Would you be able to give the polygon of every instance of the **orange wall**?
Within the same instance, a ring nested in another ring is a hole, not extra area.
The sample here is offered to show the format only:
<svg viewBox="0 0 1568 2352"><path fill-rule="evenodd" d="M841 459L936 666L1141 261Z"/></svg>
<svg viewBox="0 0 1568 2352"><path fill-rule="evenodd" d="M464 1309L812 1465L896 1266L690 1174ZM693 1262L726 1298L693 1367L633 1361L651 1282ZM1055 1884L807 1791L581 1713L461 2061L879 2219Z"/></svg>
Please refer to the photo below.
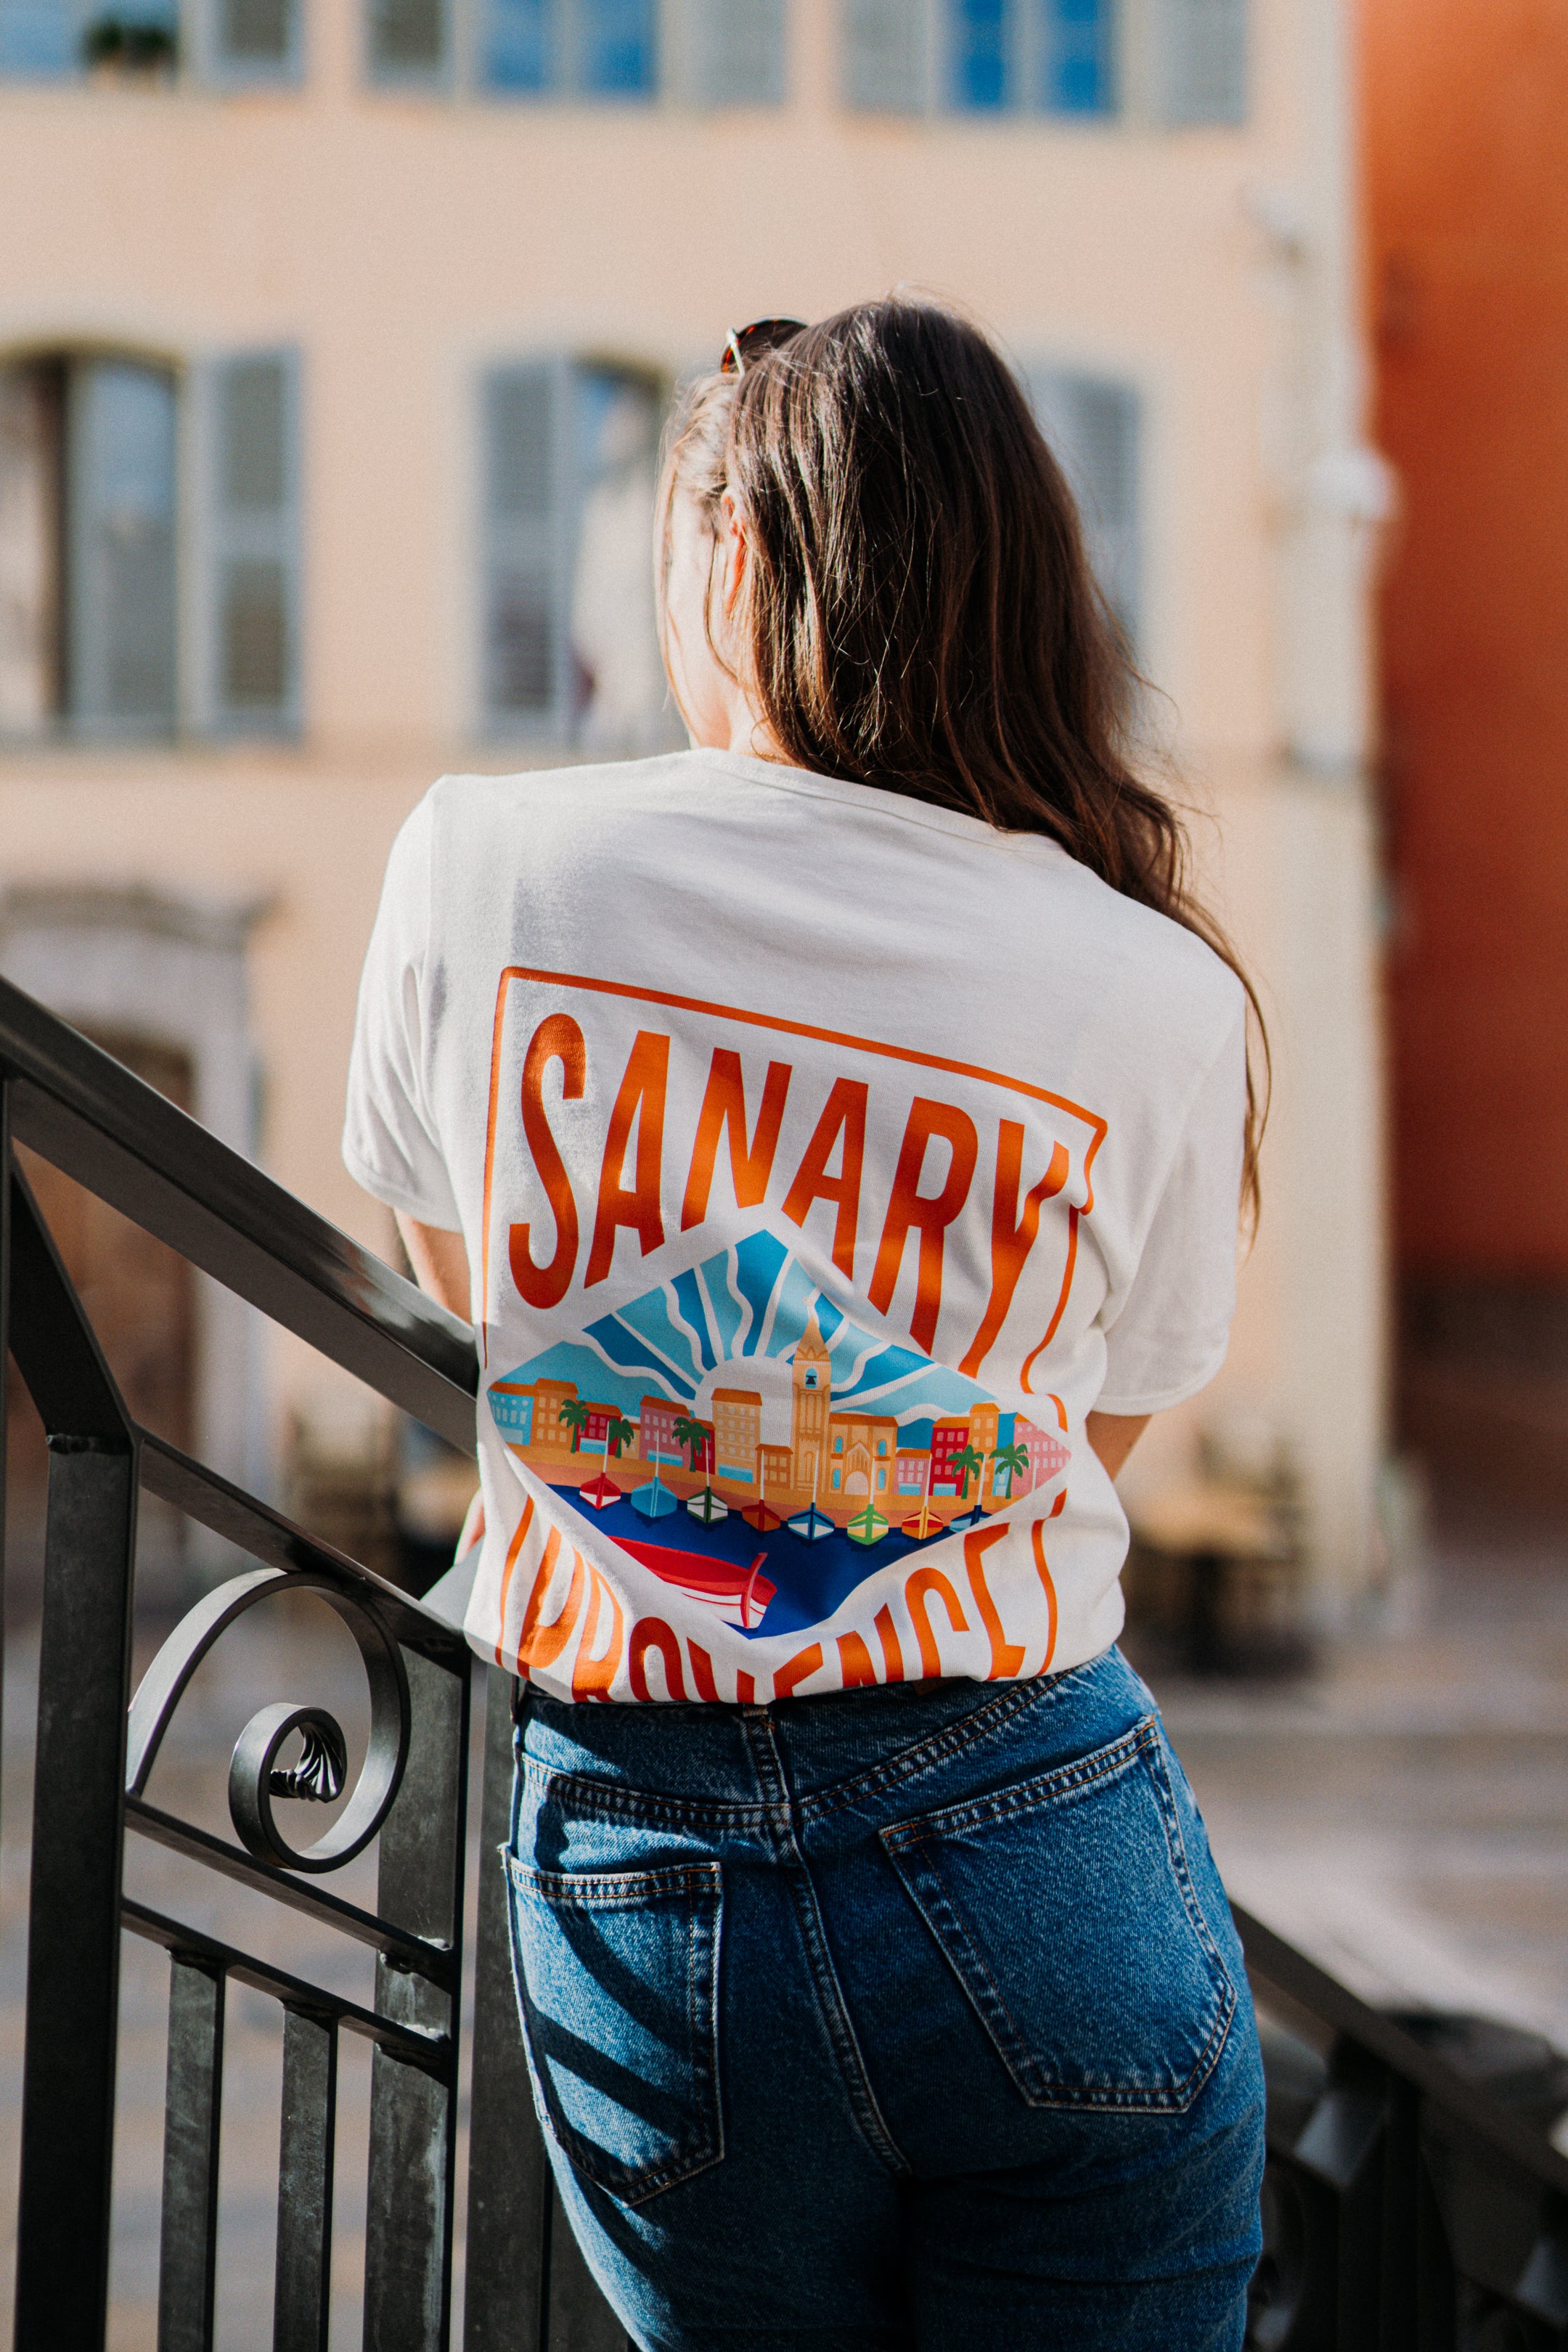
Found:
<svg viewBox="0 0 1568 2352"><path fill-rule="evenodd" d="M1382 614L1389 836L1394 879L1392 984L1396 1247L1409 1273L1548 1277L1568 1276L1568 12L1559 0L1363 0L1363 93L1380 443L1402 476L1405 509L1391 549Z"/></svg>

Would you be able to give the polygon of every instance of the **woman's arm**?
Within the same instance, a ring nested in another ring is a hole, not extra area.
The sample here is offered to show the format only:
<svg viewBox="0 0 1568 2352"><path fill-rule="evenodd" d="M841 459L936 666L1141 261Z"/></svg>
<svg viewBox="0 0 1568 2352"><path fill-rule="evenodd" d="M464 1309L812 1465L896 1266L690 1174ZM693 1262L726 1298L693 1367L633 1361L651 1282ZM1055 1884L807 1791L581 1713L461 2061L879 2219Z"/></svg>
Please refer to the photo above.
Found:
<svg viewBox="0 0 1568 2352"><path fill-rule="evenodd" d="M462 1234L423 1223L398 1211L395 1217L416 1277L421 1288L465 1322L471 1318L470 1275Z"/></svg>
<svg viewBox="0 0 1568 2352"><path fill-rule="evenodd" d="M1086 1433L1089 1444L1112 1480L1118 1476L1137 1441L1148 1424L1151 1415L1122 1415L1091 1411L1086 1419Z"/></svg>

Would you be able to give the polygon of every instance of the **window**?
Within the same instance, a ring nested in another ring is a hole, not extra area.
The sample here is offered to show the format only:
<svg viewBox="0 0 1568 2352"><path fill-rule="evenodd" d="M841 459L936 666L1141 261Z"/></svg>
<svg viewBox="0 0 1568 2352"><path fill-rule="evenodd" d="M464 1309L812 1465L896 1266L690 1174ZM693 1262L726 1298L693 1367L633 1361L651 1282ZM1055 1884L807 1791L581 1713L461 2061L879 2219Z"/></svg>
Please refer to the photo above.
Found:
<svg viewBox="0 0 1568 2352"><path fill-rule="evenodd" d="M1147 92L1147 112L1156 121L1176 126L1239 123L1245 117L1245 0L1142 0L1134 7L1117 0L842 0L844 96L853 109L893 112L1037 113L1058 118L1108 118L1121 110L1124 79ZM1120 53L1131 26L1137 26L1138 71L1125 73Z"/></svg>
<svg viewBox="0 0 1568 2352"><path fill-rule="evenodd" d="M487 88L525 95L554 94L593 99L653 97L658 86L658 47L656 0L488 0L480 74Z"/></svg>
<svg viewBox="0 0 1568 2352"><path fill-rule="evenodd" d="M176 0L0 0L0 77L59 79L90 70L131 78L170 75L187 49L202 77L225 83L288 80L300 71L301 0L202 0L186 13Z"/></svg>
<svg viewBox="0 0 1568 2352"><path fill-rule="evenodd" d="M369 0L369 64L376 79L439 85L458 79L458 55L472 57L461 78L497 96L585 101L650 101L661 96L704 107L779 104L784 96L785 0Z"/></svg>
<svg viewBox="0 0 1568 2352"><path fill-rule="evenodd" d="M658 436L666 399L663 383L644 372L605 364L543 362L496 370L485 384L484 714L493 730L539 735L603 755L662 748L684 739L668 704L656 633L651 558Z"/></svg>
<svg viewBox="0 0 1568 2352"><path fill-rule="evenodd" d="M1079 506L1089 555L1100 584L1131 644L1137 646L1140 612L1139 460L1140 405L1136 390L1123 382L1041 367L1026 371L1026 383L1040 426L1064 470Z"/></svg>
<svg viewBox="0 0 1568 2352"><path fill-rule="evenodd" d="M178 17L175 0L130 0L127 5L93 5L91 0L0 0L0 75L23 79L66 79L94 68L117 69L127 74L165 72L173 67L177 54Z"/></svg>
<svg viewBox="0 0 1568 2352"><path fill-rule="evenodd" d="M199 62L204 78L227 84L283 81L299 78L302 64L301 26L303 0L209 0L197 19Z"/></svg>
<svg viewBox="0 0 1568 2352"><path fill-rule="evenodd" d="M183 383L170 369L133 359L61 353L0 364L0 734L28 739L63 733L117 740L170 736L182 722L250 732L291 725L297 715L297 617L292 369L284 354L253 354L192 370ZM177 447L186 422L195 429L200 488L187 514L179 514ZM181 529L189 556L189 627L182 629L176 562Z"/></svg>
<svg viewBox="0 0 1568 2352"><path fill-rule="evenodd" d="M1117 108L1114 0L846 0L846 91L850 106L876 110L1035 111L1056 115L1104 116Z"/></svg>
<svg viewBox="0 0 1568 2352"><path fill-rule="evenodd" d="M1152 64L1154 110L1160 120L1174 126L1242 123L1246 118L1246 0L1163 0L1153 19Z"/></svg>
<svg viewBox="0 0 1568 2352"><path fill-rule="evenodd" d="M175 718L174 576L175 394L172 376L129 362L47 359L8 369L0 382L0 576L5 584L0 626L0 719L8 733L38 735L65 721L88 733L167 734Z"/></svg>

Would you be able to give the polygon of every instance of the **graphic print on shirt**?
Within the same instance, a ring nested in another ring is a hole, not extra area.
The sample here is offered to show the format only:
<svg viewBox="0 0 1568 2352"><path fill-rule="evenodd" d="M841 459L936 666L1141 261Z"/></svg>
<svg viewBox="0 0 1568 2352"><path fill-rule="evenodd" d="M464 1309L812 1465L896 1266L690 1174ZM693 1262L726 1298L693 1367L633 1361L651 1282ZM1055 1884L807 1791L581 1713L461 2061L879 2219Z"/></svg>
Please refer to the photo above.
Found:
<svg viewBox="0 0 1568 2352"><path fill-rule="evenodd" d="M497 1658L556 1686L574 1634L574 1696L606 1696L619 1680L647 1698L648 1655L659 1657L663 1694L731 1696L954 1670L931 1626L981 1643L994 1674L1038 1671L1054 1638L1055 1601L1040 1531L1064 1502L1068 1415L1047 1382L1050 1344L1068 1307L1103 1123L1079 1105L978 1066L745 1011L563 975L513 970L503 975L495 1018L484 1197L484 1386L493 1435L518 1473L496 1605L504 1630ZM1022 1577L1006 1631L997 1598Z"/></svg>
<svg viewBox="0 0 1568 2352"><path fill-rule="evenodd" d="M858 1326L823 1293L773 1234L761 1230L617 1310L487 1386L490 1414L510 1452L575 1506L591 1507L604 1531L652 1573L750 1635L793 1632L826 1619L884 1559L984 1522L1005 1505L1052 1486L1070 1459L1050 1400L1047 1430L942 1365Z"/></svg>

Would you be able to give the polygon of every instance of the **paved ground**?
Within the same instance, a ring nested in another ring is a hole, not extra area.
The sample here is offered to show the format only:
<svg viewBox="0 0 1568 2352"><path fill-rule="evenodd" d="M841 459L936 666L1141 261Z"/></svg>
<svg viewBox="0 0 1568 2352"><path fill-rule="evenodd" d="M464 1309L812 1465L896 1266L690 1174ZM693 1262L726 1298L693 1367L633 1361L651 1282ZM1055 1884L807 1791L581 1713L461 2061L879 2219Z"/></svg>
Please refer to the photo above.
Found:
<svg viewBox="0 0 1568 2352"><path fill-rule="evenodd" d="M1568 2050L1568 1532L1447 1508L1419 1622L1356 1645L1314 1680L1289 1688L1161 1683L1173 1735L1198 1790L1232 1893L1370 2000L1479 2011L1531 2025ZM332 1703L353 1737L359 1673L336 1621L305 1602L292 1618L230 1638L192 1687L153 1794L188 1817L226 1832L224 1778L234 1737L257 1706L279 1696ZM258 1995L231 1996L226 2057L218 2342L231 2352L261 2352L269 2345L280 2039L277 2011ZM111 2342L117 2352L151 2352L156 2336L156 2264L167 1973L163 1954L127 1939ZM0 2263L8 2266L19 2083L35 1642L26 1627L14 1629L6 1664L0 1822ZM257 1900L209 1886L159 1850L132 1842L131 1886L156 1906L215 1927L288 1967L366 1997L368 1963ZM345 2038L341 2096L332 2346L359 2345L366 2057ZM340 1892L368 1902L374 1886L364 1863ZM0 2344L9 2320L9 2279L0 2271Z"/></svg>
<svg viewBox="0 0 1568 2352"><path fill-rule="evenodd" d="M1499 1527L1496 1517L1454 1503L1443 1513L1418 1622L1349 1648L1321 1678L1286 1689L1163 1683L1160 1691L1173 1737L1197 1790L1230 1893L1367 1999L1383 2005L1474 2011L1531 2027L1568 2052L1568 1529L1545 1524Z"/></svg>

